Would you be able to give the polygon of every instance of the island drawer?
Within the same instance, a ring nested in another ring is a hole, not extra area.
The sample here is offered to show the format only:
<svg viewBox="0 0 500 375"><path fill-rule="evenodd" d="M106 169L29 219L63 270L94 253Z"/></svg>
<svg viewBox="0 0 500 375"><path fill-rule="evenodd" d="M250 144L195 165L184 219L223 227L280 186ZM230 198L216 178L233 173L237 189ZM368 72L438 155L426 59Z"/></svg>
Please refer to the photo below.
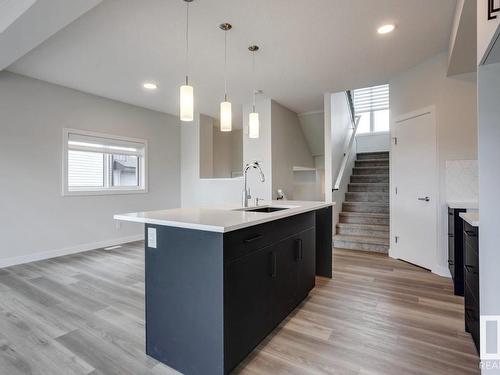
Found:
<svg viewBox="0 0 500 375"><path fill-rule="evenodd" d="M477 228L472 226L468 223L464 221L464 236L465 244L475 251L477 254L478 250L478 233Z"/></svg>
<svg viewBox="0 0 500 375"><path fill-rule="evenodd" d="M254 251L270 245L304 230L311 228L315 226L315 212L308 212L306 213L292 216L276 220L230 232L224 234L224 261L235 259Z"/></svg>

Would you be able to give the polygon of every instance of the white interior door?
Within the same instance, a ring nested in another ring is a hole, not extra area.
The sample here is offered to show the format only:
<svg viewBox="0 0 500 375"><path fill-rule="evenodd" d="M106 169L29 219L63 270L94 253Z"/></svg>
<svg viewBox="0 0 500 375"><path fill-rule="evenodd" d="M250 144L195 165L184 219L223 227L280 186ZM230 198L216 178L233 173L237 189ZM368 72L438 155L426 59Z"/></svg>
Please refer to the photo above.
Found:
<svg viewBox="0 0 500 375"><path fill-rule="evenodd" d="M393 182L391 215L393 236L391 240L391 256L401 259L428 269L435 268L437 256L437 204L438 200L437 185L437 162L436 127L434 110L432 107L399 117L394 124L393 133L396 138L392 146L392 178Z"/></svg>

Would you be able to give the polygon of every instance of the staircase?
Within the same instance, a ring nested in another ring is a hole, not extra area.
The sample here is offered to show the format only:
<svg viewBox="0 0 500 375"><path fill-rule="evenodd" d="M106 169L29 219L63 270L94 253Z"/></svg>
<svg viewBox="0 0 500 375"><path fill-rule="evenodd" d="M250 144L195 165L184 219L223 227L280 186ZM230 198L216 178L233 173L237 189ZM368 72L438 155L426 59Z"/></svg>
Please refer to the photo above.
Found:
<svg viewBox="0 0 500 375"><path fill-rule="evenodd" d="M389 248L389 152L376 152L372 153L358 153L351 178L339 218L334 239L334 247L347 249L387 253Z"/></svg>

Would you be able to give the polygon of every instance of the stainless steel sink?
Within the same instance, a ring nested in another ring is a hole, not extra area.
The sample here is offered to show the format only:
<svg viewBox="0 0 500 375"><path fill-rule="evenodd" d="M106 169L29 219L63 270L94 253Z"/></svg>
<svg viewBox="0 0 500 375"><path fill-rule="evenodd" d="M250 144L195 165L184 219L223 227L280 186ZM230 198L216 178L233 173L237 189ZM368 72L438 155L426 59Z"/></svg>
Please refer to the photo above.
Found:
<svg viewBox="0 0 500 375"><path fill-rule="evenodd" d="M289 209L297 207L298 206L264 206L260 207L252 207L236 209L238 211L256 212L263 213L270 213Z"/></svg>

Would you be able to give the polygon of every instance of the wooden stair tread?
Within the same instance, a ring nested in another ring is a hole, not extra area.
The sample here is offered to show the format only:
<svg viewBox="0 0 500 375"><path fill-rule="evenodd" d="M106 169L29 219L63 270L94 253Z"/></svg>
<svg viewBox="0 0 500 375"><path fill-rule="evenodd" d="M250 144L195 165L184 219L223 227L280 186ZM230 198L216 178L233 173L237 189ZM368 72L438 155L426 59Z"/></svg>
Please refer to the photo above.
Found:
<svg viewBox="0 0 500 375"><path fill-rule="evenodd" d="M352 228L365 229L389 232L390 228L390 226L389 225L369 224L347 223L337 223L336 227L343 228L341 227L348 228Z"/></svg>
<svg viewBox="0 0 500 375"><path fill-rule="evenodd" d="M386 207L390 205L389 204L388 202L378 202L360 201L344 201L344 204L358 205L375 206L382 206Z"/></svg>
<svg viewBox="0 0 500 375"><path fill-rule="evenodd" d="M387 213L370 213L350 212L340 212L339 215L344 216L362 216L374 218L389 218L389 214Z"/></svg>
<svg viewBox="0 0 500 375"><path fill-rule="evenodd" d="M367 185L374 186L372 185L383 186L389 186L389 183L384 182L380 182L374 183L364 182L366 183L349 183L349 185L361 186L362 185Z"/></svg>
<svg viewBox="0 0 500 375"><path fill-rule="evenodd" d="M353 175L355 174L351 175L351 176L358 177L384 177L384 178L389 176L389 174L376 174L360 175Z"/></svg>
<svg viewBox="0 0 500 375"><path fill-rule="evenodd" d="M385 159L381 158L377 158L373 159L359 159L355 161L362 162L376 162L385 161L389 162L390 160L389 158Z"/></svg>
<svg viewBox="0 0 500 375"><path fill-rule="evenodd" d="M383 245L389 245L389 238L382 238L366 236L361 236L339 235L334 235L334 240L346 242L362 243L366 244Z"/></svg>

